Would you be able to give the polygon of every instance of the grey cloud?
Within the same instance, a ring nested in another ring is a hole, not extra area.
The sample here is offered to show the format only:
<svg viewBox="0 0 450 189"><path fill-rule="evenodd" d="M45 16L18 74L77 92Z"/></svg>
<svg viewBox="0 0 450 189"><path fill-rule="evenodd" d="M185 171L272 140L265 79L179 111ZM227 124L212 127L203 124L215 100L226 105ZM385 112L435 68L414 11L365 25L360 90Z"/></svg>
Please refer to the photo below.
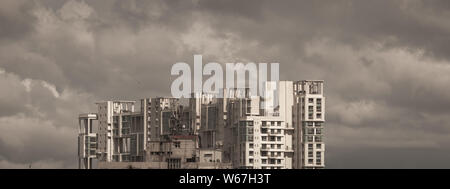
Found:
<svg viewBox="0 0 450 189"><path fill-rule="evenodd" d="M0 120L20 119L24 125L16 127L29 133L38 132L26 126L27 122L36 121L43 124L50 132L20 138L24 151L17 151L4 135L0 136L0 166L21 166L34 159L41 162L43 166L74 167L75 152L54 152L55 149L73 148L74 142L58 136L76 136L76 132L69 134L69 128L76 128L76 115L83 111L95 111L95 100L114 99L136 99L149 96L169 95L171 65L178 61L192 63L194 54L204 54L204 62L215 62L224 63L228 61L281 62L281 79L289 80L308 79L322 79L326 81L328 141L327 164L330 168L386 167L399 163L397 167L435 167L439 164L449 167L445 158L434 158L432 164L424 157L410 158L422 152L442 157L449 156L445 134L450 134L447 115L450 111L450 91L446 86L449 81L450 25L448 21L448 1L280 1L93 1L61 1L43 0L33 4L28 1L8 1L0 9L0 26L4 26L0 31L0 66L14 79L1 76L0 87L11 89L0 93ZM43 86L41 81L55 86L60 98L54 98L51 90ZM391 153L393 164L384 164L385 160L377 154ZM44 149L31 143L47 145L46 137L58 142ZM28 77L33 87L28 93L21 82ZM52 156L42 155L39 151L49 152ZM50 131L52 127L61 129L57 131Z"/></svg>
<svg viewBox="0 0 450 189"><path fill-rule="evenodd" d="M0 85L5 89L0 91L0 116L8 116L16 114L21 112L26 111L26 109L25 104L22 104L21 101L26 98L25 92L26 93L24 86L20 83L20 81L16 76L12 75L0 74ZM12 79L15 82L11 82Z"/></svg>
<svg viewBox="0 0 450 189"><path fill-rule="evenodd" d="M244 12L251 15L243 18L253 18L253 20L244 19L234 12L241 9L227 9L230 5L235 5L241 8L247 6L231 2L218 12L224 12L225 16L215 16L215 27L240 33L250 39L259 38L268 45L278 45L285 48L284 50L289 51L293 50L299 53L303 50L304 44L311 39L326 37L335 39L358 48L370 42L385 42L387 46L402 47L414 49L424 49L427 53L439 57L448 58L449 27L445 17L449 12L441 7L448 7L449 2L430 3L426 1L346 1L342 2L330 1L321 2L309 1L282 1L285 3L274 1L263 1L252 7L262 7L257 11L248 8ZM210 15L215 15L215 9L211 9Z"/></svg>
<svg viewBox="0 0 450 189"><path fill-rule="evenodd" d="M71 134L77 130L66 127L60 128L54 126L50 123L40 120L31 118L27 118L20 116L2 117L0 120L2 133L0 137L0 147L3 159L8 161L23 164L28 164L33 162L44 161L48 160L57 162L62 160L67 164L66 166L75 167L75 162L73 156L76 156L76 138Z"/></svg>
<svg viewBox="0 0 450 189"><path fill-rule="evenodd" d="M448 164L442 164L449 158L449 154L444 151L426 148L401 148L397 149L393 148L343 148L337 149L329 148L329 152L326 152L326 157L333 160L333 163L327 168L334 169L338 168L343 169L358 169L362 168L381 169L438 169L449 168ZM377 159L379 161L370 161L373 159Z"/></svg>
<svg viewBox="0 0 450 189"><path fill-rule="evenodd" d="M33 8L34 4L32 1L18 0L7 0L2 2L2 6L0 8L0 25L2 26L0 29L0 38L3 42L12 40L19 39L25 35L33 31L32 24L35 19L30 13L29 11Z"/></svg>

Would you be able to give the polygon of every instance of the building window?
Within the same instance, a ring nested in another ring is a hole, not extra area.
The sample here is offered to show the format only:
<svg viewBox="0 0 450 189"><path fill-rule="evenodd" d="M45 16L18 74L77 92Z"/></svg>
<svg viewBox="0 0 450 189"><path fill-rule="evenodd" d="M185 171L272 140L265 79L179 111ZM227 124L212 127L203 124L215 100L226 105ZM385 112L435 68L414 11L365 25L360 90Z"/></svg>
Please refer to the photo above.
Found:
<svg viewBox="0 0 450 189"><path fill-rule="evenodd" d="M308 102L310 103L314 103L314 99L312 98L308 98Z"/></svg>
<svg viewBox="0 0 450 189"><path fill-rule="evenodd" d="M270 159L269 162L269 164L275 164L275 159ZM273 167L272 166L272 168L273 168Z"/></svg>
<svg viewBox="0 0 450 189"><path fill-rule="evenodd" d="M254 155L254 151L249 151L249 156L253 156Z"/></svg>
<svg viewBox="0 0 450 189"><path fill-rule="evenodd" d="M318 128L316 130L316 134L322 134L322 129Z"/></svg>
<svg viewBox="0 0 450 189"><path fill-rule="evenodd" d="M317 144L316 147L317 149L321 149L322 147L322 145L321 144Z"/></svg>
<svg viewBox="0 0 450 189"><path fill-rule="evenodd" d="M275 136L271 136L269 139L269 141L273 141L272 142L276 141L276 140Z"/></svg>
<svg viewBox="0 0 450 189"><path fill-rule="evenodd" d="M267 132L267 128L262 128L261 131L262 134L266 134Z"/></svg>
<svg viewBox="0 0 450 189"><path fill-rule="evenodd" d="M261 154L261 156L267 156L267 151L262 151Z"/></svg>
<svg viewBox="0 0 450 189"><path fill-rule="evenodd" d="M308 150L313 150L313 144L308 144Z"/></svg>
<svg viewBox="0 0 450 189"><path fill-rule="evenodd" d="M186 162L196 162L195 159L195 157L191 157L193 158L186 158Z"/></svg>
<svg viewBox="0 0 450 189"><path fill-rule="evenodd" d="M176 148L180 148L180 142L174 142L175 149Z"/></svg>
<svg viewBox="0 0 450 189"><path fill-rule="evenodd" d="M322 142L322 137L320 136L315 136L315 142Z"/></svg>
<svg viewBox="0 0 450 189"><path fill-rule="evenodd" d="M168 158L167 161L168 165L168 169L177 169L181 168L181 159L177 158Z"/></svg>
<svg viewBox="0 0 450 189"><path fill-rule="evenodd" d="M254 132L253 127L249 127L248 130L247 134L248 133L249 134L253 134Z"/></svg>

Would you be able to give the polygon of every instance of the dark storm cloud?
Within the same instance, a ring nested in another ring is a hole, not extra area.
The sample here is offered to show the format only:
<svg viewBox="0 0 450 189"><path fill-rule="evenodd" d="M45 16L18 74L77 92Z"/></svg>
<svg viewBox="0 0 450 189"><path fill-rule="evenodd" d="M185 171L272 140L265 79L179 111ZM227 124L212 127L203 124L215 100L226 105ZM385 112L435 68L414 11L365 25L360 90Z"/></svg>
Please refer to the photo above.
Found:
<svg viewBox="0 0 450 189"><path fill-rule="evenodd" d="M18 103L21 101L26 97L24 94L25 93L25 89L21 83L17 82L11 82L11 79L15 80L17 78L10 78L15 76L6 76L2 74L1 76L0 74L0 86L7 90L1 90L0 93L0 117L13 115L22 112L26 110L25 104Z"/></svg>
<svg viewBox="0 0 450 189"><path fill-rule="evenodd" d="M143 97L170 95L170 67L177 62L193 63L193 54L203 54L204 62L280 62L281 79L288 80L311 79L322 79L326 81L327 113L327 164L330 168L347 167L355 168L392 166L399 167L450 167L445 158L435 158L432 164L423 157L411 158L415 154L428 153L446 157L450 155L449 138L450 89L446 87L450 81L450 22L449 1L270 1L211 1L207 0L151 1L138 0L96 1L61 1L44 0L40 1L5 1L0 9L0 87L9 89L0 91L0 133L12 133L0 135L0 167L21 167L32 161L39 162L42 167L75 167L76 151L67 151L74 148L75 142L64 138L76 137L77 113L95 111L94 101L109 99L138 99ZM385 160L376 154L391 153L393 164L384 164ZM40 123L44 131L38 131L31 123ZM372 154L356 156L350 154ZM59 142L49 144L50 140Z"/></svg>
<svg viewBox="0 0 450 189"><path fill-rule="evenodd" d="M32 1L16 0L7 0L2 2L2 6L0 8L0 25L2 26L0 29L0 40L14 40L19 38L33 30L31 23L36 19L31 16L33 15L28 14L29 10L33 7L34 3Z"/></svg>
<svg viewBox="0 0 450 189"><path fill-rule="evenodd" d="M450 13L448 9L442 8L450 6L449 1L440 1L431 3L427 1L380 1L286 1L282 3L275 1L263 1L254 6L247 6L248 2L239 4L239 8L233 9L227 8L237 4L229 1L218 3L207 1L203 7L212 8L210 14L213 15L217 14L223 17L217 17L215 27L240 33L249 38L266 39L262 42L268 45L275 44L287 48L283 50L301 52L303 47L304 43L314 38L329 37L357 48L371 41L385 42L388 47L400 47L414 49L423 49L431 55L443 58L450 58L448 54L450 50L448 33L450 29L447 19Z"/></svg>

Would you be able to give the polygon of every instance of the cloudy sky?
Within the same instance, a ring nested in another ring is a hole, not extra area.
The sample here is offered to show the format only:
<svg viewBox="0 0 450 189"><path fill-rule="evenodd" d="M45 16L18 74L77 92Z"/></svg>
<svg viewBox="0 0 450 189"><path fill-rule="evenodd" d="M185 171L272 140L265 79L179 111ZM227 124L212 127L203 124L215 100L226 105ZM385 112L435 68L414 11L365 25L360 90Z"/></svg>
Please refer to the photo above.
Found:
<svg viewBox="0 0 450 189"><path fill-rule="evenodd" d="M77 115L81 112L96 111L94 102L107 99L133 99L161 95L170 95L170 67L177 62L193 63L193 54L202 54L204 62L280 62L280 80L322 79L326 81L325 91L327 99L326 151L326 164L328 168L450 168L450 44L450 2L446 0L435 1L431 0L323 1L209 1L205 0L151 1L131 0L99 1L2 0L0 14L0 168L28 168L29 163L34 168L77 168Z"/></svg>

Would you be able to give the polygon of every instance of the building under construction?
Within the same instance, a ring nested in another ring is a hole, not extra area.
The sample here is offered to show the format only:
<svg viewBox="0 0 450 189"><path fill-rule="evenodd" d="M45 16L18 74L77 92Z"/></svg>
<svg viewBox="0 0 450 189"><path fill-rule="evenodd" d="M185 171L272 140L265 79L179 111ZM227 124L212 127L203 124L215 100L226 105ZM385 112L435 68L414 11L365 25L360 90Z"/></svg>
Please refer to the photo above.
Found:
<svg viewBox="0 0 450 189"><path fill-rule="evenodd" d="M134 101L112 101L98 102L98 113L79 114L79 168L142 168L165 169L226 168L257 169L277 169L324 168L325 145L323 140L325 117L325 98L323 94L323 81L317 80L307 80L303 81L289 81L267 82L264 92L264 97L250 94L249 89L228 89L220 99L211 94L193 94L193 98L185 99L166 98L162 97L141 99L139 105Z"/></svg>

